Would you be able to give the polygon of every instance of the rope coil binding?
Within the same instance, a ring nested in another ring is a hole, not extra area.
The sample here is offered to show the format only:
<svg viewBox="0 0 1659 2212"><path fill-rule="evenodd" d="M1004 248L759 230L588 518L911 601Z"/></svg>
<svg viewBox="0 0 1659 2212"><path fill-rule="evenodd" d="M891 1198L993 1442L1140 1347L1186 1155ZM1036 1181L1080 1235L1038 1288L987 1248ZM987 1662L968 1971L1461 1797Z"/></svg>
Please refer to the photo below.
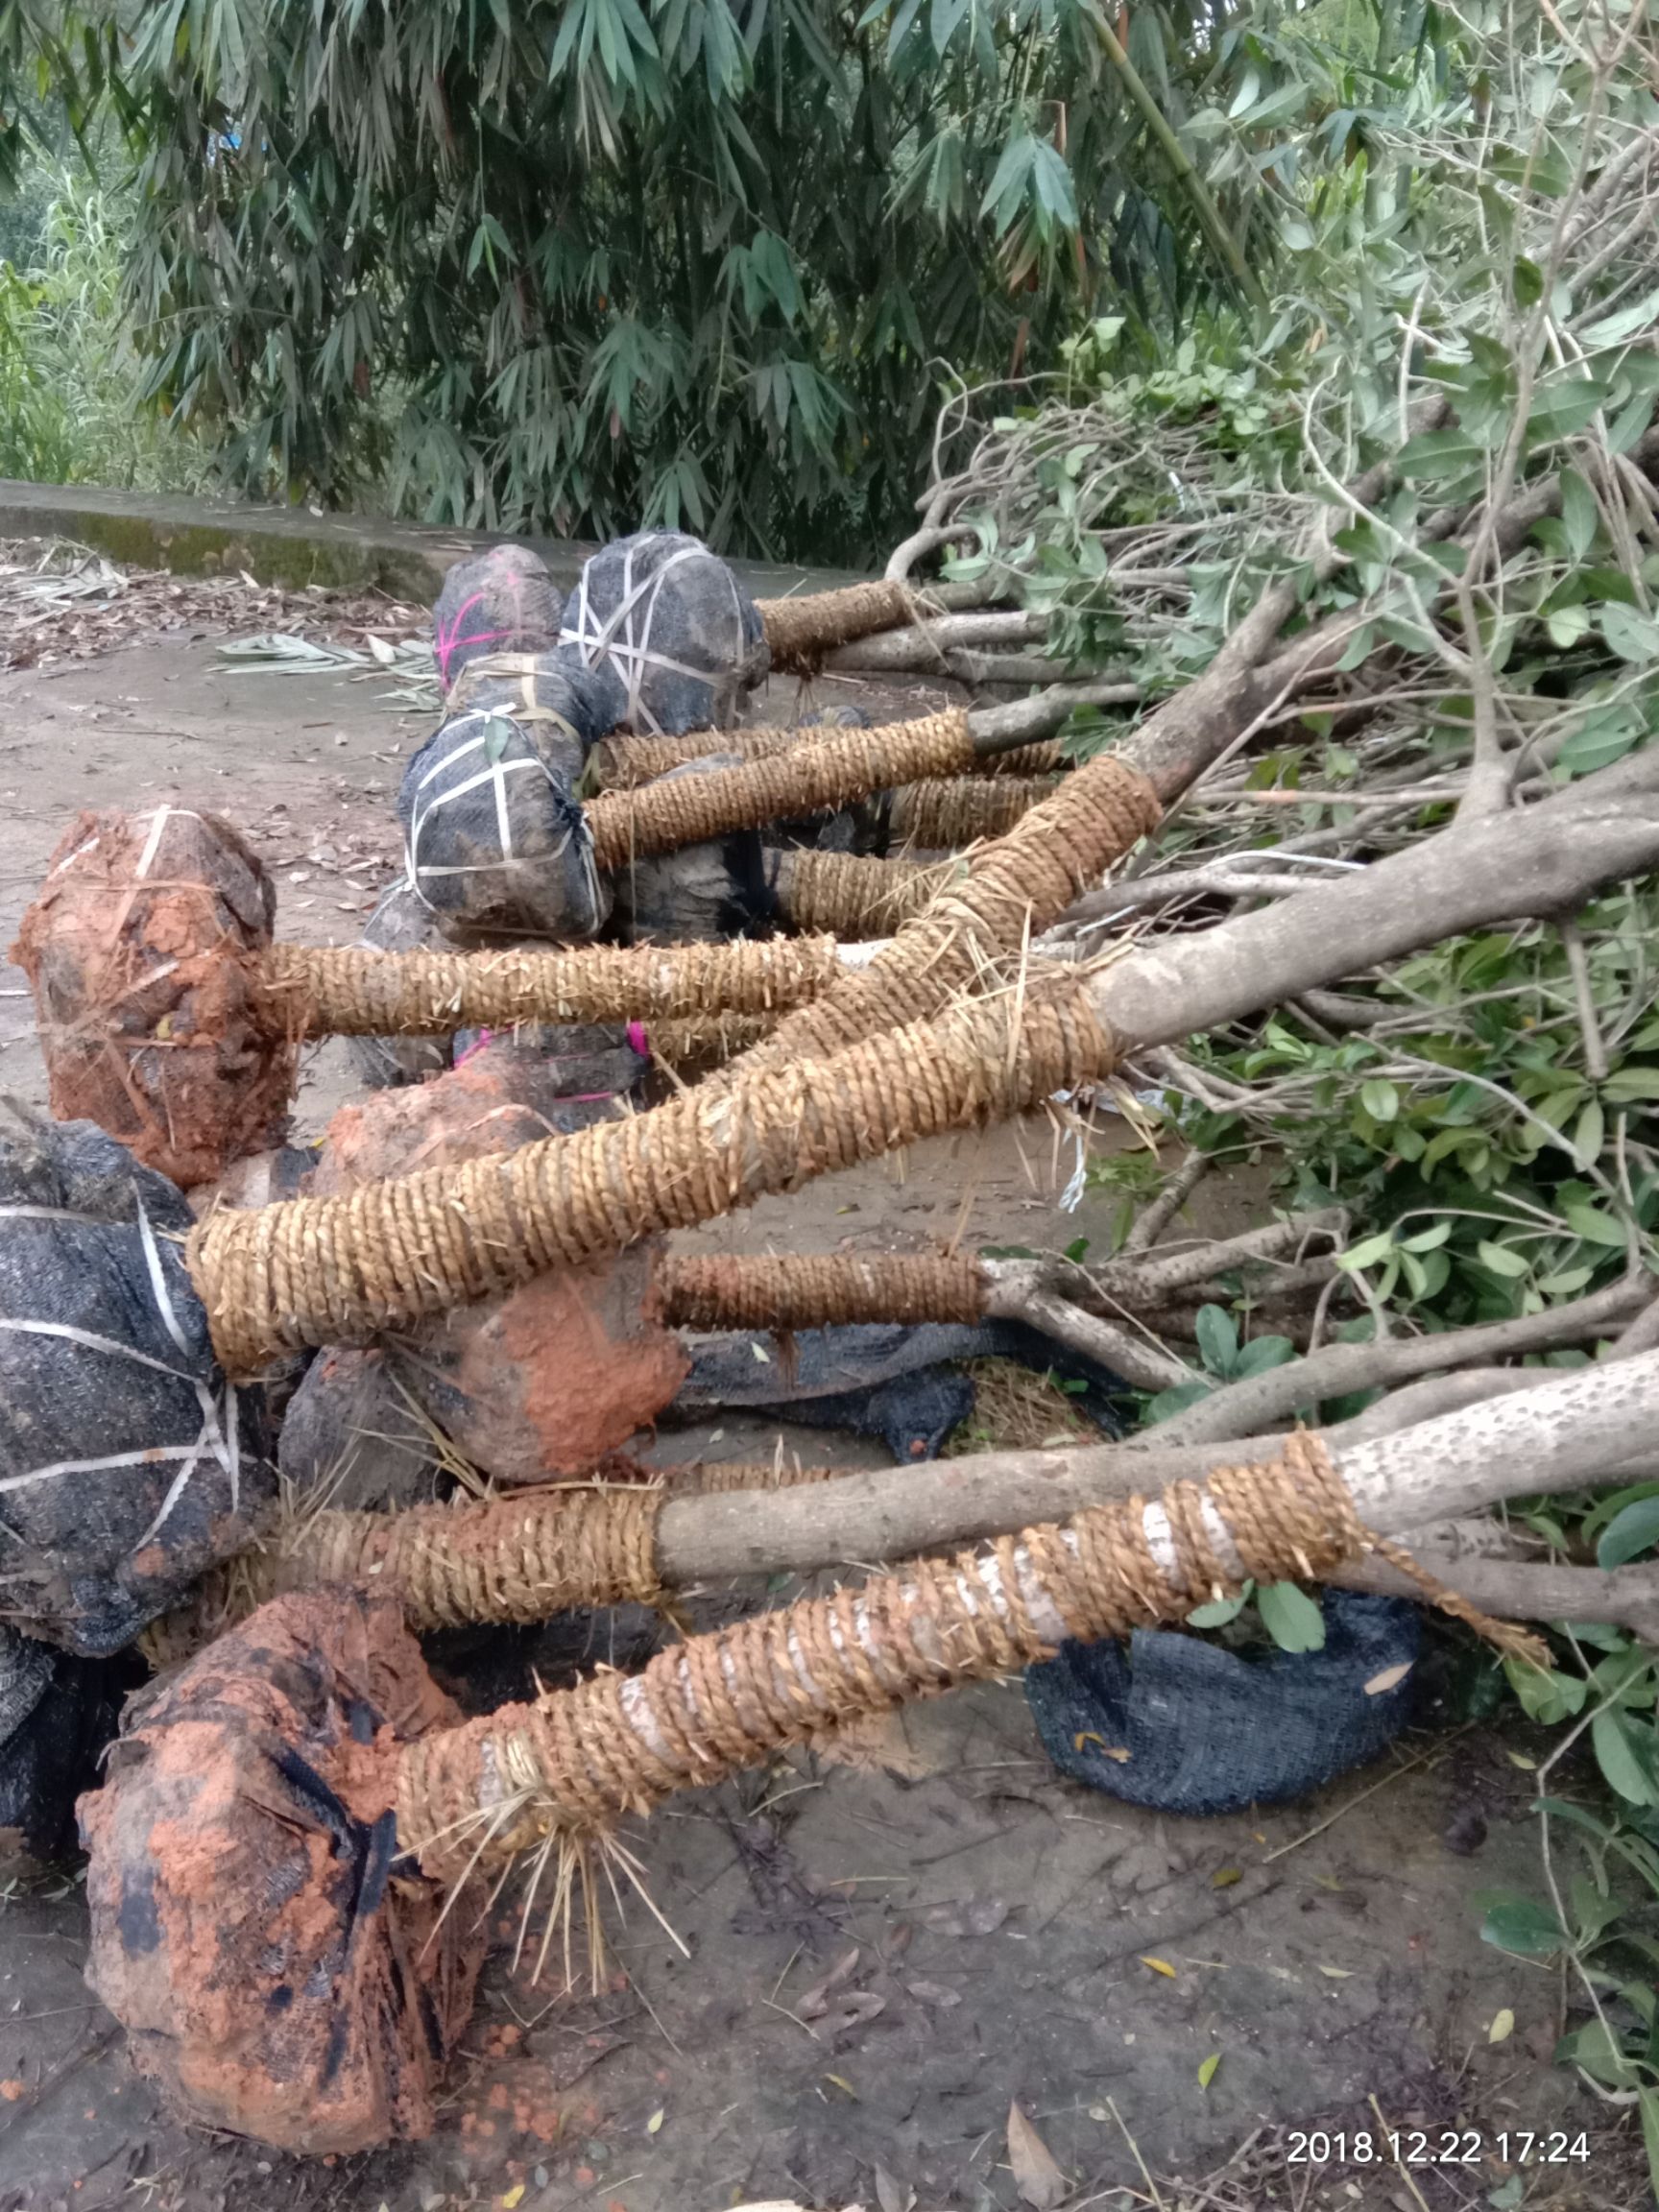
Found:
<svg viewBox="0 0 1659 2212"><path fill-rule="evenodd" d="M928 850L953 848L1007 833L1033 807L1054 792L1055 778L1006 778L995 780L966 777L911 783L894 791L889 822L893 837Z"/></svg>
<svg viewBox="0 0 1659 2212"><path fill-rule="evenodd" d="M1139 771L1107 755L1074 771L1050 797L1030 810L1008 834L971 855L965 877L951 882L862 968L845 973L812 1004L790 1015L750 1054L711 1080L721 1085L801 1057L819 1058L909 1022L977 986L983 966L1018 950L1028 935L1047 926L1105 867L1156 827L1162 809L1153 786Z"/></svg>
<svg viewBox="0 0 1659 2212"><path fill-rule="evenodd" d="M797 1006L827 986L839 971L834 939L812 935L789 940L741 940L663 948L589 946L465 952L421 950L395 952L369 947L270 946L259 957L256 974L262 1007L278 1029L335 1035L445 1035L464 1027L507 1028L525 1022L704 1022L713 1013L764 1014Z"/></svg>
<svg viewBox="0 0 1659 2212"><path fill-rule="evenodd" d="M821 1731L968 1680L1010 1672L1048 1656L1065 1637L1089 1641L1184 1619L1197 1604L1255 1581L1319 1580L1386 1542L1367 1530L1322 1438L1302 1431L1286 1439L1278 1460L1214 1468L1203 1482L1176 1482L1151 1503L1138 1496L994 1540L985 1550L922 1560L830 1595L759 1615L660 1653L635 1677L607 1674L410 1744L399 1759L398 1831L432 1875L482 1860L496 1864L559 1830L606 1826L624 1811L644 1812L681 1788L707 1785ZM1479 1614L1417 1570L1431 1597L1507 1649L1536 1653L1536 1639Z"/></svg>
<svg viewBox="0 0 1659 2212"><path fill-rule="evenodd" d="M735 830L819 811L918 778L953 776L974 757L965 712L951 709L915 721L869 730L841 730L784 752L683 779L665 779L637 789L609 792L589 803L587 813L599 867L613 870L628 860L704 842Z"/></svg>
<svg viewBox="0 0 1659 2212"><path fill-rule="evenodd" d="M1069 973L1012 996L968 1003L933 1023L918 1023L818 1062L794 1062L718 1088L709 1079L661 1107L513 1151L363 1186L342 1197L295 1199L257 1210L210 1214L196 1225L186 1254L226 1370L247 1375L285 1349L352 1342L511 1287L543 1271L607 1256L655 1230L690 1226L832 1170L946 1131L1009 1116L1096 1077L1112 1066L1117 1050L1077 976Z"/></svg>
<svg viewBox="0 0 1659 2212"><path fill-rule="evenodd" d="M915 604L908 586L897 580L879 579L828 591L757 602L774 671L814 674L829 653L839 646L880 632L908 625L915 617Z"/></svg>
<svg viewBox="0 0 1659 2212"><path fill-rule="evenodd" d="M658 1310L666 1326L710 1331L740 1330L785 1332L851 1323L886 1322L903 1325L978 1321L984 1317L988 1286L980 1262L969 1255L937 1253L914 1255L716 1255L668 1258L659 1264L652 1289Z"/></svg>
<svg viewBox="0 0 1659 2212"><path fill-rule="evenodd" d="M792 849L778 853L774 886L781 909L792 926L801 931L828 931L844 943L888 937L905 923L923 913L935 895L961 874L961 864L953 858L926 865L903 858L885 859L831 851Z"/></svg>

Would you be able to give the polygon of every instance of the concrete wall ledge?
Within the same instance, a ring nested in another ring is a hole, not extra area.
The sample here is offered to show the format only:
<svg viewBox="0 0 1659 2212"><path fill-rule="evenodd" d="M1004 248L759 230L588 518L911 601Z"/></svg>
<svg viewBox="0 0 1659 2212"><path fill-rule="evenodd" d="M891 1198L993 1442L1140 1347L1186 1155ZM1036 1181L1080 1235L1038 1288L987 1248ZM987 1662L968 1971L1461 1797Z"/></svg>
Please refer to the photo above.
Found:
<svg viewBox="0 0 1659 2212"><path fill-rule="evenodd" d="M329 514L234 501L0 479L0 538L63 538L84 544L117 562L183 575L252 574L259 583L298 589L313 586L358 590L378 589L404 601L430 605L449 565L466 555L505 539L509 533L448 530L373 517ZM851 574L734 560L733 570L756 597L774 597L854 581ZM561 589L570 589L592 544L529 536Z"/></svg>

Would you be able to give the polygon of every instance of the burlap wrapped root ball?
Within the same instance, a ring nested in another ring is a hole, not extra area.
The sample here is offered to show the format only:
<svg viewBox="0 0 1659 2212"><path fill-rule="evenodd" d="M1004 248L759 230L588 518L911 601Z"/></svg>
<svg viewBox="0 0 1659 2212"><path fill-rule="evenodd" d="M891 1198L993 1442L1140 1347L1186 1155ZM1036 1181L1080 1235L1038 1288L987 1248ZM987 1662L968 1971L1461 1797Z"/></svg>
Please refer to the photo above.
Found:
<svg viewBox="0 0 1659 2212"><path fill-rule="evenodd" d="M182 1189L212 1180L235 1159L280 1142L294 1084L297 1046L260 1012L253 986L256 956L272 942L276 891L261 862L232 826L218 817L165 805L144 814L83 813L55 854L39 895L25 914L12 954L33 986L54 1115L95 1121Z"/></svg>
<svg viewBox="0 0 1659 2212"><path fill-rule="evenodd" d="M469 667L484 657L506 654L534 654L551 650L558 642L563 601L542 561L527 546L505 542L455 564L446 574L434 610L434 649L441 684L448 691Z"/></svg>
<svg viewBox="0 0 1659 2212"><path fill-rule="evenodd" d="M131 2056L194 2120L301 2153L347 2152L430 2132L442 2073L469 2020L485 1940L477 1900L463 1897L440 1923L445 1890L400 1868L393 1802L399 1747L460 1718L429 1676L395 1597L332 1590L276 1599L131 1710L102 1788L82 1800L91 1932L88 1981L127 2032Z"/></svg>
<svg viewBox="0 0 1659 2212"><path fill-rule="evenodd" d="M613 880L618 933L627 944L711 942L773 933L780 913L775 870L769 868L759 830L742 828L721 837L661 854L628 859L615 870ZM714 754L673 770L660 781L666 781L740 764L737 755Z"/></svg>
<svg viewBox="0 0 1659 2212"><path fill-rule="evenodd" d="M405 878L446 937L464 944L490 937L537 937L564 943L592 938L608 917L611 894L595 864L591 835L576 793L572 757L590 738L591 727L572 684L560 731L478 708L447 720L407 765L399 790L398 810L405 840Z"/></svg>
<svg viewBox="0 0 1659 2212"><path fill-rule="evenodd" d="M28 1631L92 1657L114 1652L182 1596L205 1569L244 1548L275 1489L261 1391L232 1388L214 1362L205 1316L182 1262L192 1214L180 1192L91 1123L54 1123L0 1094L0 1581L10 1621Z"/></svg>
<svg viewBox="0 0 1659 2212"><path fill-rule="evenodd" d="M388 1361L406 1392L469 1461L503 1483L533 1483L552 1476L585 1474L653 1421L672 1400L689 1366L679 1340L657 1320L647 1295L655 1247L649 1240L585 1268L550 1270L511 1291L436 1315L387 1340ZM367 1182L515 1149L555 1132L570 1132L623 1110L617 1096L594 1094L605 1059L632 1073L644 1064L624 1047L596 1062L586 1054L565 1062L500 1040L480 1048L450 1071L412 1091L380 1091L340 1110L331 1121L312 1188L317 1196L341 1196Z"/></svg>
<svg viewBox="0 0 1659 2212"><path fill-rule="evenodd" d="M646 532L615 541L589 560L565 610L560 640L599 681L604 728L640 734L673 734L695 729L730 727L744 693L764 677L769 664L759 612L728 565L695 538L676 532Z"/></svg>

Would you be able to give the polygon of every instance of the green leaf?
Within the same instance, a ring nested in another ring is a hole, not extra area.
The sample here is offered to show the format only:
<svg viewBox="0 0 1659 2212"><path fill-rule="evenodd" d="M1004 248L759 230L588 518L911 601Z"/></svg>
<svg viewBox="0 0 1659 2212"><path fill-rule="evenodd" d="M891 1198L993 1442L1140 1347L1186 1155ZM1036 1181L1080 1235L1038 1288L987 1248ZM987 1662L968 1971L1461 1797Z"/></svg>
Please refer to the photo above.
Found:
<svg viewBox="0 0 1659 2212"><path fill-rule="evenodd" d="M1294 1342L1281 1335L1270 1334L1255 1338L1243 1346L1233 1366L1231 1380L1243 1380L1272 1370L1292 1360L1297 1355Z"/></svg>
<svg viewBox="0 0 1659 2212"><path fill-rule="evenodd" d="M1255 1599L1263 1623L1276 1646L1288 1653L1304 1653L1323 1649L1326 1638L1324 1618L1320 1606L1293 1582L1281 1582L1259 1587Z"/></svg>
<svg viewBox="0 0 1659 2212"><path fill-rule="evenodd" d="M1207 1381L1194 1379L1157 1393L1147 1404L1144 1420L1146 1426L1152 1426L1168 1419L1210 1395L1213 1385Z"/></svg>
<svg viewBox="0 0 1659 2212"><path fill-rule="evenodd" d="M1200 1607L1186 1616L1186 1624L1196 1629L1210 1629L1226 1625L1235 1619L1248 1600L1253 1585L1247 1584L1238 1597L1221 1599Z"/></svg>
<svg viewBox="0 0 1659 2212"><path fill-rule="evenodd" d="M1385 1124L1393 1121L1399 1114L1401 1101L1399 1092L1393 1083L1381 1078L1369 1078L1361 1085L1359 1094L1361 1105L1374 1120Z"/></svg>
<svg viewBox="0 0 1659 2212"><path fill-rule="evenodd" d="M1221 2061L1222 2053L1215 2052L1207 2056L1200 2064L1197 2070L1197 2082L1201 2090L1207 2090L1214 2079Z"/></svg>
<svg viewBox="0 0 1659 2212"><path fill-rule="evenodd" d="M1648 2166L1649 2182L1655 2196L1659 2200L1659 2089L1644 2084L1638 2087L1637 2095L1643 2141Z"/></svg>
<svg viewBox="0 0 1659 2212"><path fill-rule="evenodd" d="M1562 1949L1566 1938L1553 1911L1532 1900L1519 1895L1497 1898L1488 1905L1480 1930L1480 1939L1497 1948L1529 1958L1546 1958Z"/></svg>
<svg viewBox="0 0 1659 2212"><path fill-rule="evenodd" d="M1659 622L1630 608L1608 602L1597 610L1599 625L1608 645L1622 660L1634 664L1644 664L1659 658Z"/></svg>
<svg viewBox="0 0 1659 2212"><path fill-rule="evenodd" d="M1648 327L1659 315L1659 290L1654 290L1626 307L1584 327L1577 335L1578 343L1588 350L1616 346Z"/></svg>
<svg viewBox="0 0 1659 2212"><path fill-rule="evenodd" d="M1597 377L1567 377L1540 387L1535 396L1527 415L1527 440L1531 448L1573 435L1585 427L1612 395L1610 383Z"/></svg>
<svg viewBox="0 0 1659 2212"><path fill-rule="evenodd" d="M1603 1211L1579 1201L1563 1203L1562 1214L1570 1228L1582 1239L1611 1248L1623 1249L1628 1241L1623 1224Z"/></svg>
<svg viewBox="0 0 1659 2212"><path fill-rule="evenodd" d="M1337 1256L1336 1264L1345 1271L1356 1272L1374 1266L1392 1253L1394 1241L1393 1232L1389 1230L1379 1233L1362 1240Z"/></svg>
<svg viewBox="0 0 1659 2212"><path fill-rule="evenodd" d="M1545 1725L1553 1725L1581 1712L1588 1696L1589 1685L1582 1676L1567 1675L1553 1670L1540 1669L1519 1659L1509 1658L1504 1661L1505 1676L1527 1717Z"/></svg>
<svg viewBox="0 0 1659 2212"><path fill-rule="evenodd" d="M1563 650L1569 649L1588 634L1592 626L1590 613L1581 605L1568 605L1553 610L1545 618L1547 633L1552 644Z"/></svg>
<svg viewBox="0 0 1659 2212"><path fill-rule="evenodd" d="M1487 448L1461 429L1444 429L1418 434L1401 448L1396 465L1399 475L1407 481L1432 481L1462 475L1484 465Z"/></svg>
<svg viewBox="0 0 1659 2212"><path fill-rule="evenodd" d="M1605 1078L1601 1087L1602 1095L1606 1102L1615 1106L1639 1102L1659 1100L1659 1068L1638 1065L1631 1065L1615 1070Z"/></svg>
<svg viewBox="0 0 1659 2212"><path fill-rule="evenodd" d="M1518 1279L1529 1273L1531 1262L1526 1256L1510 1247L1483 1239L1478 1241L1477 1254L1480 1262L1496 1274L1506 1279Z"/></svg>
<svg viewBox="0 0 1659 2212"><path fill-rule="evenodd" d="M1594 543L1599 524L1599 510L1593 491L1582 475L1574 468L1561 470L1562 518L1570 553L1574 561L1582 561Z"/></svg>
<svg viewBox="0 0 1659 2212"><path fill-rule="evenodd" d="M1587 1171L1600 1158L1605 1137L1605 1118L1603 1108L1598 1099L1592 1098L1585 1106L1579 1116L1573 1134L1572 1146L1574 1165L1581 1172Z"/></svg>
<svg viewBox="0 0 1659 2212"><path fill-rule="evenodd" d="M1610 1570L1625 1564L1659 1543L1659 1494L1636 1502L1622 1508L1602 1531L1597 1547L1597 1564L1603 1570Z"/></svg>
<svg viewBox="0 0 1659 2212"><path fill-rule="evenodd" d="M1452 1232L1451 1220L1440 1220L1426 1230L1399 1239L1402 1250L1415 1254L1427 1253L1437 1249L1446 1243Z"/></svg>
<svg viewBox="0 0 1659 2212"><path fill-rule="evenodd" d="M1198 1349L1206 1367L1212 1374L1225 1378L1231 1376L1238 1354L1238 1334L1236 1320L1225 1309L1214 1304L1206 1304L1199 1309L1194 1325Z"/></svg>
<svg viewBox="0 0 1659 2212"><path fill-rule="evenodd" d="M1635 1719L1616 1707L1609 1707L1597 1714L1591 1723L1592 1742L1604 1778L1617 1794L1630 1803L1645 1806L1659 1806L1659 1769L1656 1766L1653 1726Z"/></svg>

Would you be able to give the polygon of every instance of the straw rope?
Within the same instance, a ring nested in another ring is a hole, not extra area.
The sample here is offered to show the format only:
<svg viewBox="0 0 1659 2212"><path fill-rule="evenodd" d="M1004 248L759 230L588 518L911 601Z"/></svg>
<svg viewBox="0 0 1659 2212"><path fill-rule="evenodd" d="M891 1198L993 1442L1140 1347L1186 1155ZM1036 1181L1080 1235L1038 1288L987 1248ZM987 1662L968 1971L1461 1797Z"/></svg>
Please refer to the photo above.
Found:
<svg viewBox="0 0 1659 2212"><path fill-rule="evenodd" d="M571 949L459 952L275 945L261 954L258 977L263 1011L277 1028L344 1036L443 1035L470 1026L502 1028L532 1022L701 1021L715 1011L756 1015L800 1004L825 987L838 972L834 939L818 936L781 940L697 944L663 949L588 946Z"/></svg>
<svg viewBox="0 0 1659 2212"><path fill-rule="evenodd" d="M885 1322L907 1325L979 1321L985 1314L988 1283L978 1260L967 1255L936 1253L916 1255L710 1255L668 1258L659 1264L652 1290L658 1310L665 1325L699 1330L789 1331L848 1323Z"/></svg>
<svg viewBox="0 0 1659 2212"><path fill-rule="evenodd" d="M986 963L1018 950L1028 935L1046 927L1107 865L1156 826L1161 810L1152 784L1136 770L1109 756L1080 767L1004 836L971 855L966 877L950 884L862 968L846 972L812 1003L785 1017L762 1045L710 1079L717 1087L803 1057L821 1058L891 1028L919 1021L976 985Z"/></svg>
<svg viewBox="0 0 1659 2212"><path fill-rule="evenodd" d="M740 1014L714 1012L700 1016L653 1022L643 1027L638 1042L657 1059L671 1069L708 1062L733 1059L744 1053L770 1033L779 1016L775 1014Z"/></svg>
<svg viewBox="0 0 1659 2212"><path fill-rule="evenodd" d="M832 1723L847 1722L964 1681L1007 1673L1050 1655L1064 1637L1094 1640L1185 1618L1200 1601L1239 1589L1243 1581L1314 1580L1350 1563L1374 1545L1321 1439L1302 1432L1286 1440L1279 1460L1214 1469L1205 1481L1172 1484L1152 1506L1137 1496L997 1540L987 1551L922 1561L823 1599L804 1600L661 1652L635 1677L606 1674L412 1743L400 1756L397 1808L399 1838L432 1876L455 1872L479 1850L496 1864L560 1828L606 1826L624 1811L643 1811L683 1788L709 1784ZM1505 1648L1537 1647L1533 1638L1479 1616L1479 1624Z"/></svg>
<svg viewBox="0 0 1659 2212"><path fill-rule="evenodd" d="M680 767L714 755L735 755L746 762L776 757L823 735L818 730L756 726L748 729L700 731L667 737L613 736L596 744L589 757L589 773L597 790L604 792L640 788Z"/></svg>
<svg viewBox="0 0 1659 2212"><path fill-rule="evenodd" d="M1035 805L1053 793L1057 781L1053 777L990 780L966 777L915 782L894 791L890 818L892 836L927 849L952 848L1005 834Z"/></svg>
<svg viewBox="0 0 1659 2212"><path fill-rule="evenodd" d="M143 1656L156 1671L180 1664L275 1597L331 1584L369 1583L397 1589L409 1625L421 1632L462 1624L536 1623L565 1610L632 1602L656 1604L662 1594L656 1568L656 1528L661 1506L669 1498L779 1490L844 1479L845 1467L732 1462L655 1469L639 1465L616 1470L636 1481L521 1490L494 1499L412 1507L395 1513L325 1510L301 1516L271 1531L260 1545L207 1572L183 1601L147 1625L136 1641Z"/></svg>
<svg viewBox="0 0 1659 2212"><path fill-rule="evenodd" d="M186 1257L223 1364L233 1376L253 1372L281 1350L354 1341L514 1286L551 1267L581 1265L657 1230L688 1226L927 1136L1009 1115L1099 1075L1114 1063L1114 1045L1074 974L1030 982L1022 997L977 1000L939 1020L872 1040L827 1063L791 1064L716 1090L712 1077L655 1110L528 1144L516 1151L364 1186L341 1197L298 1199L252 1211L219 1211L196 1224Z"/></svg>
<svg viewBox="0 0 1659 2212"><path fill-rule="evenodd" d="M829 652L841 645L885 630L905 626L916 617L911 590L901 581L882 579L828 591L757 602L774 670L812 674Z"/></svg>
<svg viewBox="0 0 1659 2212"><path fill-rule="evenodd" d="M840 939L853 942L891 935L906 921L923 912L935 894L961 872L953 859L930 865L813 850L786 850L779 855L775 888L782 912L797 930L826 930Z"/></svg>
<svg viewBox="0 0 1659 2212"><path fill-rule="evenodd" d="M589 756L589 772L595 788L602 791L635 788L651 782L678 767L715 754L735 755L745 760L768 758L822 739L827 732L822 728L757 726L745 729L696 732L669 737L649 738L615 736L598 743ZM1019 777L1053 773L1067 766L1059 740L1044 740L1005 752L975 757L969 772L987 778Z"/></svg>
<svg viewBox="0 0 1659 2212"><path fill-rule="evenodd" d="M814 812L913 779L955 774L974 757L965 713L952 709L918 720L871 730L842 730L781 753L698 775L659 781L638 790L609 792L588 804L587 814L599 868L613 869L631 859L707 841L738 829Z"/></svg>
<svg viewBox="0 0 1659 2212"><path fill-rule="evenodd" d="M377 1579L398 1587L410 1625L421 1631L474 1623L535 1623L574 1606L652 1603L661 1594L656 1561L656 1528L664 1494L654 1486L559 1491L542 1498L505 1497L457 1509L443 1505L415 1507L397 1514L325 1512L314 1515L272 1559L282 1589Z"/></svg>

